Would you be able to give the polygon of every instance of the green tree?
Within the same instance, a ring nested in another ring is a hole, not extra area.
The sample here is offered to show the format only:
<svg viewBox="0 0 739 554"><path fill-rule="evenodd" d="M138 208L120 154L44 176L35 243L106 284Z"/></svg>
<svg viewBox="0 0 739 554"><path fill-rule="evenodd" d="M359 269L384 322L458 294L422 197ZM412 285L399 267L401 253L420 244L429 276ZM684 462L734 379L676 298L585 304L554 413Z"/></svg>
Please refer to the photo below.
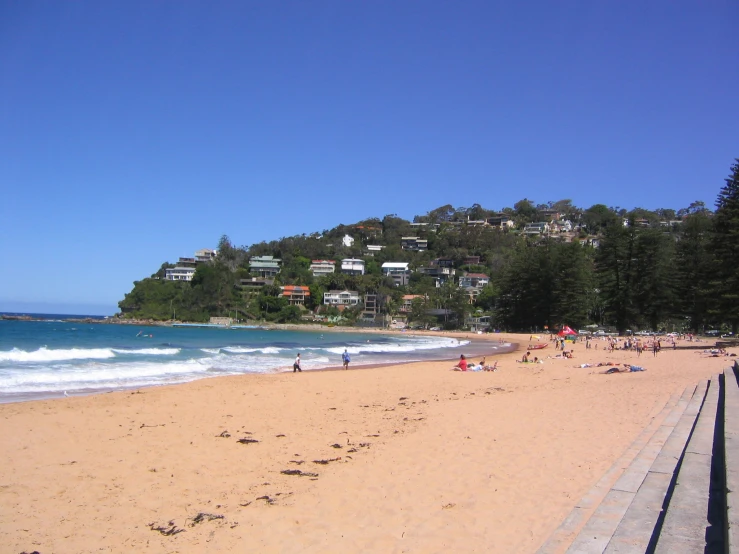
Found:
<svg viewBox="0 0 739 554"><path fill-rule="evenodd" d="M739 329L739 157L731 167L731 174L725 181L716 201L716 211L713 219L714 223L714 233L711 243L716 260L712 284L716 301L716 310L719 317L731 325L732 332L736 333Z"/></svg>
<svg viewBox="0 0 739 554"><path fill-rule="evenodd" d="M713 225L706 212L698 212L685 217L680 229L679 240L676 245L676 272L677 276L676 293L680 315L686 319L691 330L696 333L702 331L706 321L712 295L709 285L714 260L710 244Z"/></svg>

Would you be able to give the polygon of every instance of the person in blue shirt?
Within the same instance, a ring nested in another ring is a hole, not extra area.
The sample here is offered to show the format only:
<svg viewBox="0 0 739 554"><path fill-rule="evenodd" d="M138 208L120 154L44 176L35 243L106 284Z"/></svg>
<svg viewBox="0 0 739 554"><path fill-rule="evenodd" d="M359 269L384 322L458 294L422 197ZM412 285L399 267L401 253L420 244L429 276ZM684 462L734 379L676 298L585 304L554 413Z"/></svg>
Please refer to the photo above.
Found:
<svg viewBox="0 0 739 554"><path fill-rule="evenodd" d="M349 364L351 360L348 352L346 348L343 354L342 353L342 358L343 366L345 370L348 370Z"/></svg>

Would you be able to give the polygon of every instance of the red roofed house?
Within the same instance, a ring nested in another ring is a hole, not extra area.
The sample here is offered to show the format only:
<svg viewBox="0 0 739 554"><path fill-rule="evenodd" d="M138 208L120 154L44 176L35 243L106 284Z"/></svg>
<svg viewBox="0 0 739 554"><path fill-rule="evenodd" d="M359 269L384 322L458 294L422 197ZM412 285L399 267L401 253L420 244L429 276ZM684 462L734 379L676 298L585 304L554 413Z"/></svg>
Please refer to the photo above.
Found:
<svg viewBox="0 0 739 554"><path fill-rule="evenodd" d="M305 286L289 285L281 287L283 295L288 301L290 305L304 305L305 301L310 295L309 287Z"/></svg>

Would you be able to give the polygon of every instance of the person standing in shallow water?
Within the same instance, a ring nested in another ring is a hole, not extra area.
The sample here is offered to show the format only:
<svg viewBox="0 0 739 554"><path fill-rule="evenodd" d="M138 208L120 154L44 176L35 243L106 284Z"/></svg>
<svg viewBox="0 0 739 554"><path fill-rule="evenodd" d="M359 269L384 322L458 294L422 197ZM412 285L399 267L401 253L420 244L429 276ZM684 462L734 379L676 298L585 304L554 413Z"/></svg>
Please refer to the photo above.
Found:
<svg viewBox="0 0 739 554"><path fill-rule="evenodd" d="M345 370L348 370L349 364L351 360L348 352L346 348L343 354L342 353L342 358L343 366Z"/></svg>
<svg viewBox="0 0 739 554"><path fill-rule="evenodd" d="M298 353L293 366L293 371L295 372L297 371L302 372L301 363L300 353Z"/></svg>

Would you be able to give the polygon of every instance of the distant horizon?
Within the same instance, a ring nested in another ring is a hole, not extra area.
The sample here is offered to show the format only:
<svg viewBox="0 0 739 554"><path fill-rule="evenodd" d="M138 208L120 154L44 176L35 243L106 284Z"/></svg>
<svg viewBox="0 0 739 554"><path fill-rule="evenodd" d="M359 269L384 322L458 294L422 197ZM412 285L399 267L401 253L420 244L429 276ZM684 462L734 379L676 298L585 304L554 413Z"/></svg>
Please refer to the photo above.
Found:
<svg viewBox="0 0 739 554"><path fill-rule="evenodd" d="M0 300L0 314L11 315L26 315L30 316L39 315L89 316L103 317L108 316L112 316L120 311L118 308L112 308L103 304L68 303L24 302Z"/></svg>

